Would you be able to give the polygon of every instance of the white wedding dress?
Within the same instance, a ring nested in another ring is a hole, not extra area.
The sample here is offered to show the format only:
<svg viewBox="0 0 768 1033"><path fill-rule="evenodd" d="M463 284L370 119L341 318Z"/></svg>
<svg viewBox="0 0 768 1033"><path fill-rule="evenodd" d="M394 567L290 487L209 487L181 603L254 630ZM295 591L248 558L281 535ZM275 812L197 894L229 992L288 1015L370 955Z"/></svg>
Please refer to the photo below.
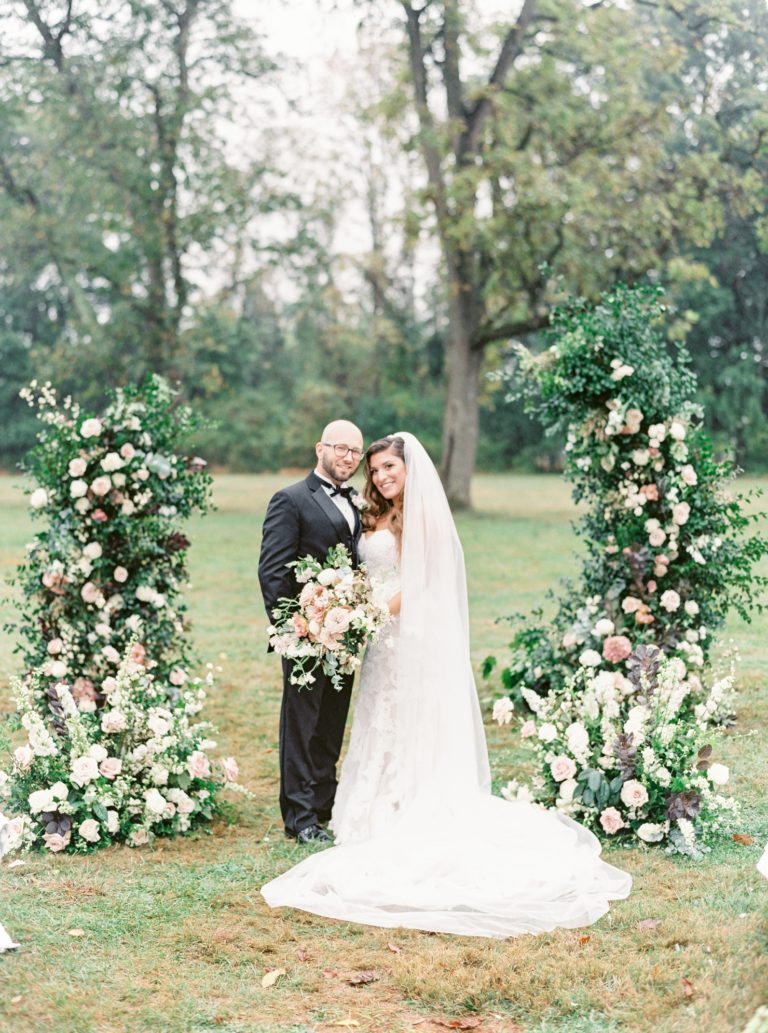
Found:
<svg viewBox="0 0 768 1033"><path fill-rule="evenodd" d="M420 512L418 526L408 519L410 490L415 466L424 476L424 452L409 434L408 441L401 615L368 650L363 665L356 708L331 822L337 845L311 855L261 889L269 906L290 906L323 916L382 927L404 927L477 936L502 937L589 925L606 913L610 900L628 896L631 877L601 860L597 837L570 818L521 802L509 802L491 795L485 739L469 658L463 561L447 503L434 527L415 506L428 504L430 517L445 499L438 481L417 479L418 495L411 491L412 514ZM361 555L371 575L383 583L388 598L401 588L401 568L396 540L389 530L371 533L361 541ZM442 534L435 553L433 535Z"/></svg>

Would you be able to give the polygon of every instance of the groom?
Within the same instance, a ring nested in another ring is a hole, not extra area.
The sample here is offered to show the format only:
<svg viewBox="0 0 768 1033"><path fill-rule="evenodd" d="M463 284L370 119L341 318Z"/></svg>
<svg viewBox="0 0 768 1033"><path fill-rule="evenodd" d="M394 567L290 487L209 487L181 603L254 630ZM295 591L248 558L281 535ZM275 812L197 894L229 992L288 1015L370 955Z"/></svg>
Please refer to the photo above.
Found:
<svg viewBox="0 0 768 1033"><path fill-rule="evenodd" d="M305 480L278 491L270 501L264 521L259 567L259 580L268 616L272 621L272 611L281 597L298 597L301 588L286 565L308 554L324 562L329 549L343 543L357 565L357 547L362 527L359 512L351 500L355 492L344 484L354 474L363 456L363 439L360 430L350 421L338 420L327 425L315 447L317 465ZM313 686L302 689L289 683L290 661L283 659L283 695L279 726L280 804L286 834L302 843L331 841L329 834L322 826L330 817L337 785L336 772L351 695L353 676L343 677L343 690L336 690L322 670L316 671Z"/></svg>

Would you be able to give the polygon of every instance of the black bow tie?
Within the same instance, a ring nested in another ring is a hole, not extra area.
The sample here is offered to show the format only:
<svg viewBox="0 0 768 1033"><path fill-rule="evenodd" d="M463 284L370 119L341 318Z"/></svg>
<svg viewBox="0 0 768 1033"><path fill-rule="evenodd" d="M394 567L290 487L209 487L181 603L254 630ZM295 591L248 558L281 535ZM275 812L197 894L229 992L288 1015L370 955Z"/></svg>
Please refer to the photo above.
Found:
<svg viewBox="0 0 768 1033"><path fill-rule="evenodd" d="M353 491L352 487L337 485L332 487L331 494L331 498L337 495L341 495L349 500L351 498Z"/></svg>

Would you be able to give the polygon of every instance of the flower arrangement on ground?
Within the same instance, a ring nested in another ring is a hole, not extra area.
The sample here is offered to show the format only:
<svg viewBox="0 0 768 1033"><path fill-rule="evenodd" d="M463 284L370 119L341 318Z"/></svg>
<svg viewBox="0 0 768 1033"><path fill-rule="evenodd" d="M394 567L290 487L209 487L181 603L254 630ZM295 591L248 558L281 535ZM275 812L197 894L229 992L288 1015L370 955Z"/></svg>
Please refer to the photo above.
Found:
<svg viewBox="0 0 768 1033"><path fill-rule="evenodd" d="M277 654L291 661L290 683L302 687L310 687L315 679L313 672L319 667L323 668L337 690L342 688L341 676L352 674L360 667L365 646L375 639L392 617L386 603L378 594L376 581L368 576L364 567L354 568L349 553L342 544L330 550L324 563L309 555L288 565L293 571L297 582L303 586L297 599L282 599L273 612L274 622L268 629L269 643Z"/></svg>
<svg viewBox="0 0 768 1033"><path fill-rule="evenodd" d="M53 851L81 851L118 841L138 846L157 836L186 832L221 809L219 790L234 783L238 769L232 757L214 764L207 752L215 746L209 724L194 721L206 692L200 679L192 678L181 590L186 578L185 553L190 543L177 527L180 520L208 508L211 482L203 460L180 454L180 442L200 424L163 379L152 375L141 385L118 389L100 416L85 414L69 397L60 404L49 384L22 392L45 425L24 467L38 484L29 493L33 514L49 520L30 545L16 577L22 591L18 629L27 670L13 685L17 711L10 724L26 732L26 740L14 750L10 770L0 773L0 801L24 820L20 845Z"/></svg>
<svg viewBox="0 0 768 1033"><path fill-rule="evenodd" d="M708 699L700 700L700 684L687 678L685 666L679 658L668 658L654 646L640 646L626 660L626 673L582 670L571 677L562 691L542 697L530 690L522 690L533 715L521 725L520 735L532 744L539 772L531 788L512 782L501 793L510 799L533 799L571 816L608 838L637 838L646 843L663 843L668 850L698 858L709 849L708 841L729 828L738 807L737 801L720 793L729 776L728 768L714 759ZM510 720L511 702L507 706L497 704L495 716L501 723ZM721 690L713 685L714 696Z"/></svg>
<svg viewBox="0 0 768 1033"><path fill-rule="evenodd" d="M210 820L221 806L218 791L225 786L237 788L237 765L232 757L215 762L208 755L215 746L211 724L193 719L200 712L213 672L204 680L189 680L177 694L169 697L168 686L155 676L141 646L135 643L103 687L105 699L98 711L80 708L69 685L62 681L53 686L58 706L52 720L45 717L50 697L47 677L41 670L14 682L14 698L27 741L14 750L11 771L0 776L0 800L22 816L21 846L46 848L53 852L82 852L117 841L140 847L158 835L185 833L204 820Z"/></svg>

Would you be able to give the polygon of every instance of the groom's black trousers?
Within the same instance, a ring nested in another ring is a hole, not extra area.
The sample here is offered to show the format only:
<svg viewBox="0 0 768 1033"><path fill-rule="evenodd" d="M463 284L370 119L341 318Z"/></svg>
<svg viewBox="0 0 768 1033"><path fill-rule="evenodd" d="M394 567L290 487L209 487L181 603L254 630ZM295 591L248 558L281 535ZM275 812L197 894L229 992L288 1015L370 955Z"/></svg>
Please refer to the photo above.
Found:
<svg viewBox="0 0 768 1033"><path fill-rule="evenodd" d="M283 659L283 693L279 731L279 750L281 785L280 806L286 832L294 836L304 828L330 819L337 786L336 765L340 754L352 690L353 676L344 676L342 690L337 690L322 671L315 672L315 681L310 688L289 684L290 662Z"/></svg>

